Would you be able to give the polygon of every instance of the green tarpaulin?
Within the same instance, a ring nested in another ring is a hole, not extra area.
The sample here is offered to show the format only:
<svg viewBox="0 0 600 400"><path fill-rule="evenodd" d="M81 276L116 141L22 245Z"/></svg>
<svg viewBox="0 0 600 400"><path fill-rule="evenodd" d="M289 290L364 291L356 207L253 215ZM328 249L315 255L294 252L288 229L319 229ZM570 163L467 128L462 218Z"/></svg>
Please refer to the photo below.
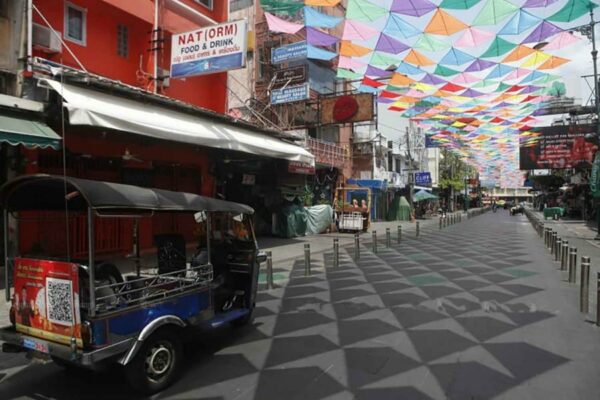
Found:
<svg viewBox="0 0 600 400"><path fill-rule="evenodd" d="M396 220L405 221L409 221L411 213L409 204L407 200L404 196L396 196L393 200L387 215L387 220L392 221Z"/></svg>
<svg viewBox="0 0 600 400"><path fill-rule="evenodd" d="M263 10L275 14L281 14L291 16L295 15L304 8L304 0L260 0L261 5Z"/></svg>

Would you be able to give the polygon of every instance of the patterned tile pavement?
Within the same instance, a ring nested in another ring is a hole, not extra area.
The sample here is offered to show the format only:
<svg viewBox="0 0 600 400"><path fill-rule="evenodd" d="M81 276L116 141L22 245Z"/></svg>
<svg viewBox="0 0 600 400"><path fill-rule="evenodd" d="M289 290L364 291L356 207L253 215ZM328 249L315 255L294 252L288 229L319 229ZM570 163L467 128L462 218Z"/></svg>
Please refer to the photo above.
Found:
<svg viewBox="0 0 600 400"><path fill-rule="evenodd" d="M380 238L377 254L372 253L370 241L363 242L360 260L353 260L353 247L342 247L339 268L333 269L331 252L313 257L313 275L305 277L302 259L295 261L287 286L260 292L254 325L237 331L227 328L202 335L187 346L186 371L179 382L155 398L200 399L489 399L595 399L600 397L600 331L577 312L577 290L563 282L559 271L524 218L489 213L443 230L425 230L420 238L406 236L401 244L386 248ZM51 365L35 365L0 383L0 398L78 398L92 396L132 397L118 373L111 371L98 375L70 375Z"/></svg>

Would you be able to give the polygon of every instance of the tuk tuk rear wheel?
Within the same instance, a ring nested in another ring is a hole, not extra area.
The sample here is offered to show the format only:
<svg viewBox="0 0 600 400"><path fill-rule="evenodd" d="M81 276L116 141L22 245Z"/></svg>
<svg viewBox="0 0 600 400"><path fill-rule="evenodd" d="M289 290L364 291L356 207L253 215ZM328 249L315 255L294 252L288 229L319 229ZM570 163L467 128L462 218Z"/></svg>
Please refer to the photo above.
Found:
<svg viewBox="0 0 600 400"><path fill-rule="evenodd" d="M231 324L235 327L242 327L247 325L252 322L253 318L253 314L254 308L252 308L249 312L248 314L244 315L244 316L231 321Z"/></svg>
<svg viewBox="0 0 600 400"><path fill-rule="evenodd" d="M182 359L182 346L181 341L175 330L166 328L157 331L144 341L142 347L131 362L125 366L125 370L128 381L135 390L145 394L152 394L161 391L171 385L175 380L180 370Z"/></svg>

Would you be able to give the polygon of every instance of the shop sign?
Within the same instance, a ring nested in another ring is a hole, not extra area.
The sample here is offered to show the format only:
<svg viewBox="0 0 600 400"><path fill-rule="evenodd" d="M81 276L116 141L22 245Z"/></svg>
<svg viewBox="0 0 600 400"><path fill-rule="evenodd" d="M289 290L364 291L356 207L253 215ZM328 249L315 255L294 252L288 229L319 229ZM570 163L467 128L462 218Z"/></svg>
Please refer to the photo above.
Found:
<svg viewBox="0 0 600 400"><path fill-rule="evenodd" d="M295 102L306 100L310 98L310 87L308 83L299 85L289 86L279 89L275 89L271 91L271 104L279 104Z"/></svg>
<svg viewBox="0 0 600 400"><path fill-rule="evenodd" d="M415 184L419 186L424 186L433 184L432 183L431 176L430 172L417 172L413 175L415 175Z"/></svg>
<svg viewBox="0 0 600 400"><path fill-rule="evenodd" d="M355 122L370 121L374 120L374 96L370 93L359 93L361 94L346 95L320 98L320 121L322 125L333 124L351 123Z"/></svg>
<svg viewBox="0 0 600 400"><path fill-rule="evenodd" d="M293 173L300 174L304 174L311 175L315 174L315 167L309 163L305 163L296 161L289 161L288 164L288 172Z"/></svg>
<svg viewBox="0 0 600 400"><path fill-rule="evenodd" d="M242 184L245 185L254 185L256 180L256 176L252 174L243 174L242 177Z"/></svg>
<svg viewBox="0 0 600 400"><path fill-rule="evenodd" d="M247 21L239 20L216 25L205 27L192 31L172 35L171 62L170 78L180 78L198 75L209 74L236 69L244 68L246 63L247 35Z"/></svg>
<svg viewBox="0 0 600 400"><path fill-rule="evenodd" d="M78 265L73 263L22 258L15 258L14 281L15 291L13 305L15 309L15 319L17 332L51 341L69 345L73 336L76 340L77 345L82 348L81 329L81 319L79 309L79 288ZM44 351L37 347L37 343L33 338L29 343L34 349Z"/></svg>
<svg viewBox="0 0 600 400"><path fill-rule="evenodd" d="M280 88L284 86L301 84L306 82L307 70L306 65L282 69L275 72L272 82L272 88Z"/></svg>
<svg viewBox="0 0 600 400"><path fill-rule="evenodd" d="M271 63L275 64L301 59L305 59L307 56L307 41L300 41L276 48L272 48L271 53Z"/></svg>

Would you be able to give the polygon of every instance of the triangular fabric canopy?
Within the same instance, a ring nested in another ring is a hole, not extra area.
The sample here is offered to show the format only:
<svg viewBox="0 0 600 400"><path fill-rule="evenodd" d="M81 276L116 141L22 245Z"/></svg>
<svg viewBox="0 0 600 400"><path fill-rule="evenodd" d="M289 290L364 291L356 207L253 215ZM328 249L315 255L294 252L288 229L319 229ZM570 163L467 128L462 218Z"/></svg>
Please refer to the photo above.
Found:
<svg viewBox="0 0 600 400"><path fill-rule="evenodd" d="M426 33L431 33L441 35L451 35L467 28L468 26L454 17L444 11L438 8L435 13L426 27L425 30Z"/></svg>
<svg viewBox="0 0 600 400"><path fill-rule="evenodd" d="M550 50L557 50L567 46L571 45L580 41L581 39L577 37L571 32L566 31L555 35L552 39L543 49L547 51Z"/></svg>
<svg viewBox="0 0 600 400"><path fill-rule="evenodd" d="M453 65L459 66L473 60L475 58L468 54L454 48L451 48L445 56L440 60L440 64Z"/></svg>
<svg viewBox="0 0 600 400"><path fill-rule="evenodd" d="M498 33L500 35L518 35L522 33L531 28L540 22L540 18L537 17L522 9L520 9L506 24Z"/></svg>
<svg viewBox="0 0 600 400"><path fill-rule="evenodd" d="M435 63L431 60L417 51L415 50L410 50L410 51L404 59L405 62L410 63L414 65L421 66L434 65Z"/></svg>
<svg viewBox="0 0 600 400"><path fill-rule="evenodd" d="M493 33L475 28L470 26L463 34L455 43L455 47L474 47L478 46L487 41L495 36Z"/></svg>
<svg viewBox="0 0 600 400"><path fill-rule="evenodd" d="M387 10L381 7L377 6L370 2L365 0L348 0L348 4L346 10L346 18L363 21L363 22L370 21L374 21L378 19L383 16L388 14Z"/></svg>
<svg viewBox="0 0 600 400"><path fill-rule="evenodd" d="M419 17L428 13L436 9L436 5L427 0L394 0L392 5L390 11L410 16Z"/></svg>
<svg viewBox="0 0 600 400"><path fill-rule="evenodd" d="M590 9L594 9L599 6L590 0L569 0L564 7L548 18L546 18L550 21L559 22L569 22L589 13Z"/></svg>
<svg viewBox="0 0 600 400"><path fill-rule="evenodd" d="M345 21L344 30L342 35L342 39L347 40L367 40L379 34L377 30L363 23L357 21L347 20Z"/></svg>
<svg viewBox="0 0 600 400"><path fill-rule="evenodd" d="M413 45L414 48L428 51L433 52L449 49L450 44L440 39L436 38L436 36L431 34L423 33Z"/></svg>
<svg viewBox="0 0 600 400"><path fill-rule="evenodd" d="M383 30L383 32L392 36L402 39L406 39L420 34L421 30L418 29L409 23L405 21L398 15L390 12L386 25Z"/></svg>
<svg viewBox="0 0 600 400"><path fill-rule="evenodd" d="M542 21L535 29L532 33L520 42L524 44L529 43L536 43L544 41L545 39L562 31L562 29L555 25L551 23L546 21Z"/></svg>
<svg viewBox="0 0 600 400"><path fill-rule="evenodd" d="M304 26L300 24L293 23L282 19L268 12L265 12L265 16L269 30L273 32L283 33L294 34L304 28Z"/></svg>
<svg viewBox="0 0 600 400"><path fill-rule="evenodd" d="M487 2L473 21L473 25L477 26L480 25L495 25L512 15L518 8L517 6L506 0L487 0Z"/></svg>
<svg viewBox="0 0 600 400"><path fill-rule="evenodd" d="M483 58L488 58L497 57L503 55L509 51L515 48L517 45L502 38L497 36L491 44L489 48L480 56Z"/></svg>
<svg viewBox="0 0 600 400"><path fill-rule="evenodd" d="M316 9L306 6L308 7L304 7L304 11L305 25L307 26L321 28L335 28L338 24L342 22L343 18L341 17L332 16L318 12Z"/></svg>
<svg viewBox="0 0 600 400"><path fill-rule="evenodd" d="M440 4L440 8L453 9L459 9L464 10L469 9L480 2L482 0L443 0Z"/></svg>
<svg viewBox="0 0 600 400"><path fill-rule="evenodd" d="M351 57L361 57L367 55L373 51L369 48L355 44L349 41L342 41L340 48L340 55Z"/></svg>
<svg viewBox="0 0 600 400"><path fill-rule="evenodd" d="M384 33L382 33L379 38L375 50L384 52L392 54L398 54L404 51L409 49L410 47L396 39Z"/></svg>

